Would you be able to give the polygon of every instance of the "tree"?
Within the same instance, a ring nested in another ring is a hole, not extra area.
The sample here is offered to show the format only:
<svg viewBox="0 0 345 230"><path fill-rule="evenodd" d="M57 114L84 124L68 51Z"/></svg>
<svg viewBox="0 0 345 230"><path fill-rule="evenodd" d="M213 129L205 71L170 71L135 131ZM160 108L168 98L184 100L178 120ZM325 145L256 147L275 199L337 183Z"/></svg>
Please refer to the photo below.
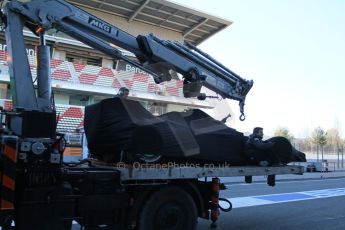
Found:
<svg viewBox="0 0 345 230"><path fill-rule="evenodd" d="M305 152L310 152L308 151L312 152L311 148L311 144L312 144L310 140L310 138L301 138L297 139L298 141L298 148L296 148L300 151ZM294 140L295 142L296 144L296 139Z"/></svg>
<svg viewBox="0 0 345 230"><path fill-rule="evenodd" d="M344 168L344 160L343 162L344 156L345 141L345 137L344 139L341 139L340 146L340 147L339 151L340 151L338 157L338 167L340 167L340 153L341 153L341 167Z"/></svg>
<svg viewBox="0 0 345 230"><path fill-rule="evenodd" d="M279 136L287 138L291 143L294 139L294 137L287 128L281 127L280 127L276 129L274 133L275 136Z"/></svg>
<svg viewBox="0 0 345 230"><path fill-rule="evenodd" d="M323 148L323 147L327 142L327 133L320 127L318 127L313 130L311 138L312 138L312 142L316 144L317 146L317 160L319 160L319 148L320 146L322 150ZM323 150L322 153L323 155Z"/></svg>
<svg viewBox="0 0 345 230"><path fill-rule="evenodd" d="M332 148L333 146L333 152L336 153L341 144L341 140L338 129L336 128L332 128L327 131L327 142Z"/></svg>
<svg viewBox="0 0 345 230"><path fill-rule="evenodd" d="M339 149L344 149L345 147L345 138L343 139L340 138L339 147L338 145Z"/></svg>

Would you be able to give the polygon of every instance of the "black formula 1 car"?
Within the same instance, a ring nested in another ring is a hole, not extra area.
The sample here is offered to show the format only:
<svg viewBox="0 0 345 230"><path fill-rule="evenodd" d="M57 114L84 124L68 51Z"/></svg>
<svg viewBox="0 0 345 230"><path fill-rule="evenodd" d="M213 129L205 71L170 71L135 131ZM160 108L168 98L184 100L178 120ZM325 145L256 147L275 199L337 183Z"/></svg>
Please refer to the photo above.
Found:
<svg viewBox="0 0 345 230"><path fill-rule="evenodd" d="M120 98L109 98L85 108L85 131L90 153L99 160L110 162L118 162L122 161L133 162L138 161L148 163L155 163L161 161L167 161L197 163L226 163L230 165L241 165L258 164L262 161L266 161L270 164L286 164L290 162L305 161L305 155L295 149L285 137L275 137L268 140L274 143L273 148L264 152L259 150L253 159L249 160L246 154L246 146L248 137L219 121L214 119L199 109L195 109L184 112L171 112L158 116L154 116L143 107L139 102Z"/></svg>

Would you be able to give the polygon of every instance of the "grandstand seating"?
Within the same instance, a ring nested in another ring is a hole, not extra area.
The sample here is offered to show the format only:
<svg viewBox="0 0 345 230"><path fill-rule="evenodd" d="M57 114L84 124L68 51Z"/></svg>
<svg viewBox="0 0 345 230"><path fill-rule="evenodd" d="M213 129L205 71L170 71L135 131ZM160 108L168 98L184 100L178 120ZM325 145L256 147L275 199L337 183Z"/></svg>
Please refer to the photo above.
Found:
<svg viewBox="0 0 345 230"><path fill-rule="evenodd" d="M56 105L57 119L57 131L65 133L65 132L72 133L78 131L76 130L83 127L84 109L83 107L66 105L62 105L58 104L60 105ZM1 106L6 110L11 110L12 108L12 100L0 99L0 106Z"/></svg>
<svg viewBox="0 0 345 230"><path fill-rule="evenodd" d="M12 101L10 100L1 100L0 98L0 106L2 106L4 110L11 110L12 108Z"/></svg>
<svg viewBox="0 0 345 230"><path fill-rule="evenodd" d="M83 73L79 75L79 79L80 83L85 84L95 85L96 79L97 79L97 75L88 74L84 73Z"/></svg>
<svg viewBox="0 0 345 230"><path fill-rule="evenodd" d="M72 106L64 105L58 105L56 106L57 114L57 122L58 120L57 126L57 130L61 132L76 132L76 130L83 127L84 110L83 107Z"/></svg>
<svg viewBox="0 0 345 230"><path fill-rule="evenodd" d="M55 69L56 68L61 64L62 64L63 61L61 60L52 59L50 65L51 63L51 68Z"/></svg>
<svg viewBox="0 0 345 230"><path fill-rule="evenodd" d="M101 68L100 72L99 73L98 72L99 76L110 77L114 77L114 71L113 73L112 69L108 68Z"/></svg>
<svg viewBox="0 0 345 230"><path fill-rule="evenodd" d="M148 86L148 92L151 93L160 92L160 89L158 85L154 83L149 83Z"/></svg>
<svg viewBox="0 0 345 230"><path fill-rule="evenodd" d="M71 79L71 73L69 71L60 69L57 69L52 71L52 79L58 80L69 81L67 80Z"/></svg>
<svg viewBox="0 0 345 230"><path fill-rule="evenodd" d="M117 78L114 78L112 83L111 87L116 88L121 88L121 84Z"/></svg>
<svg viewBox="0 0 345 230"><path fill-rule="evenodd" d="M182 81L172 80L169 82L165 82L158 85L156 84L151 76L144 72L137 73L128 71L117 71L113 69L96 66L82 64L80 63L51 59L51 74L53 81L65 81L77 84L93 86L98 86L115 88L126 87L134 91L138 91L159 94L163 94L166 96L182 96ZM31 71L34 79L36 76L36 65L34 56L29 56L29 60ZM7 65L7 51L0 51L0 64Z"/></svg>
<svg viewBox="0 0 345 230"><path fill-rule="evenodd" d="M168 82L164 82L160 84L156 84L151 76L143 71L138 73L127 71L117 71L113 69L96 66L82 64L80 63L51 59L51 74L53 82L56 81L63 81L70 82L74 84L94 86L109 87L117 89L121 87L126 87L134 91L158 94L168 96L182 96L183 81L172 80ZM84 111L83 107L79 107L67 105L57 105L58 125L58 131L63 132L73 132L77 129L83 127L83 121ZM36 62L34 56L29 56L29 62L33 78L36 78ZM12 104L11 100L0 99L0 105L5 109L9 110L12 108ZM7 51L0 51L0 65L7 66Z"/></svg>
<svg viewBox="0 0 345 230"><path fill-rule="evenodd" d="M7 65L7 52L2 50L0 50L0 60L1 64L3 64Z"/></svg>
<svg viewBox="0 0 345 230"><path fill-rule="evenodd" d="M51 62L51 75L53 80L56 80L73 82L72 74L70 70L70 63L66 61L64 61L52 59Z"/></svg>

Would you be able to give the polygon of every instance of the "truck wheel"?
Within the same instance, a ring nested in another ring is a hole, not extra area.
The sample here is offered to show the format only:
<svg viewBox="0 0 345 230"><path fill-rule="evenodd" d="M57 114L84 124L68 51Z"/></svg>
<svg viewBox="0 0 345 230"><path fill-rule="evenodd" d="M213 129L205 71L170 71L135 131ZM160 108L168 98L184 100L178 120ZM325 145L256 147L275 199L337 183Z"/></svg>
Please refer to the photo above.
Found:
<svg viewBox="0 0 345 230"><path fill-rule="evenodd" d="M187 192L182 189L175 187L169 186L171 187L166 187L154 193L144 205L139 218L139 230L192 230L196 228L197 218L197 209L193 199Z"/></svg>

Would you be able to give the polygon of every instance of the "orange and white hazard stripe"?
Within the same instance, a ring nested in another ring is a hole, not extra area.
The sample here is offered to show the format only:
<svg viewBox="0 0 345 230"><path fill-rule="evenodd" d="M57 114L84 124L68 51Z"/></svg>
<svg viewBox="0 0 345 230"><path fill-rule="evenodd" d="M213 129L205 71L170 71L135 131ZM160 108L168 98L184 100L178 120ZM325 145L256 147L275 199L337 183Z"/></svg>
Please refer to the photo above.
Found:
<svg viewBox="0 0 345 230"><path fill-rule="evenodd" d="M0 211L10 210L14 210L15 185L16 168L18 144L18 138L14 136L3 136L0 153L1 157L0 176L0 182L1 186L0 191Z"/></svg>

